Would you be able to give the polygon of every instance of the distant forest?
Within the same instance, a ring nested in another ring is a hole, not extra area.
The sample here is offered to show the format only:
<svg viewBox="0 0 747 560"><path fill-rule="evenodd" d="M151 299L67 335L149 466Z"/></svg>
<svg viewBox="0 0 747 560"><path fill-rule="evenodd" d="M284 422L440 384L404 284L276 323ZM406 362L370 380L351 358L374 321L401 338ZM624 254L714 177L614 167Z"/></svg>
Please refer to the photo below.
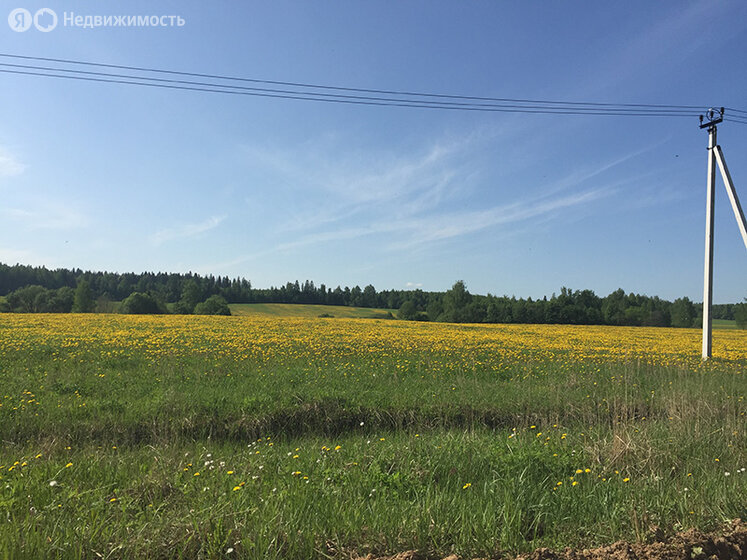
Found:
<svg viewBox="0 0 747 560"><path fill-rule="evenodd" d="M312 281L290 282L283 286L260 289L254 288L248 279L172 273L113 273L0 264L0 312L89 312L230 314L227 303L274 303L317 304L377 308L397 310L398 318L412 320L481 323L590 324L688 327L697 326L702 319L702 306L684 297L671 302L657 297L626 293L621 288L604 297L597 296L593 291L562 288L559 293L542 299L470 294L464 282L459 280L447 292L427 292L420 290L376 290L372 285L330 288ZM736 320L739 326L747 326L747 303L714 305L713 319Z"/></svg>

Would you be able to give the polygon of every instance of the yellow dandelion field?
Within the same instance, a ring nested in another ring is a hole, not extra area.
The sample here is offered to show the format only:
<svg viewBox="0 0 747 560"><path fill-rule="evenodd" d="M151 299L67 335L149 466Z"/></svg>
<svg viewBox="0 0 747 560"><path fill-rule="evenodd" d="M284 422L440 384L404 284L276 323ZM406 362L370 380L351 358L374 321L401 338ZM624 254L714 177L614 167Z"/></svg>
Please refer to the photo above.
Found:
<svg viewBox="0 0 747 560"><path fill-rule="evenodd" d="M554 362L557 366L639 361L656 365L681 365L693 368L701 367L700 353L701 335L698 329L549 325L459 325L376 320L299 318L94 315L66 314L6 314L0 317L0 359L44 348L56 359L94 361L134 356L157 360L165 357L194 356L251 363L255 366L300 363L312 370L334 366L337 371L385 362L405 371L421 368L445 372L500 371L520 364L531 369L532 364ZM735 330L719 330L714 333L714 355L719 363L739 363L747 361L747 333Z"/></svg>

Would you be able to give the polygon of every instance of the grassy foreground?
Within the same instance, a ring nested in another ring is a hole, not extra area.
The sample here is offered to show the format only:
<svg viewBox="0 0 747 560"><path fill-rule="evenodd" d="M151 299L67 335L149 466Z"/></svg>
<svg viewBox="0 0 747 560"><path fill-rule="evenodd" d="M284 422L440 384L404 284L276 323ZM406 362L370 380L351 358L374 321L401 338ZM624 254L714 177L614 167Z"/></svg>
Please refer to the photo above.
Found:
<svg viewBox="0 0 747 560"><path fill-rule="evenodd" d="M657 527L666 533L690 527L711 529L726 519L747 516L747 437L745 411L747 338L743 332L724 330L714 336L715 359L704 366L699 359L699 332L686 330L515 325L445 325L347 319L287 319L248 317L167 317L2 315L0 325L0 557L119 558L341 558L417 549L427 556L501 557L543 546L585 546L619 539L644 539Z"/></svg>

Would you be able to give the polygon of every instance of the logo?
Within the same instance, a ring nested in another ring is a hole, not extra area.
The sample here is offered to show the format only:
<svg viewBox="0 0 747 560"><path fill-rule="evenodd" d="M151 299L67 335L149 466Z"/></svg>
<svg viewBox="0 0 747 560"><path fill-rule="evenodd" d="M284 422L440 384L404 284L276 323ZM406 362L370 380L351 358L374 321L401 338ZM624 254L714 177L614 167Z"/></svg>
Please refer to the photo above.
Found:
<svg viewBox="0 0 747 560"><path fill-rule="evenodd" d="M17 32L24 32L28 30L32 23L33 19L30 12L23 8L16 8L9 13L8 22L11 29Z"/></svg>
<svg viewBox="0 0 747 560"><path fill-rule="evenodd" d="M32 16L30 11L24 8L16 8L9 13L8 20L9 25L12 30L18 32L24 32L28 30L32 24L41 32L49 32L56 28L58 23L58 16L54 10L47 8L41 8Z"/></svg>
<svg viewBox="0 0 747 560"><path fill-rule="evenodd" d="M49 32L56 28L58 21L57 14L52 10L48 8L42 8L35 13L34 20L34 24L37 29L42 32Z"/></svg>

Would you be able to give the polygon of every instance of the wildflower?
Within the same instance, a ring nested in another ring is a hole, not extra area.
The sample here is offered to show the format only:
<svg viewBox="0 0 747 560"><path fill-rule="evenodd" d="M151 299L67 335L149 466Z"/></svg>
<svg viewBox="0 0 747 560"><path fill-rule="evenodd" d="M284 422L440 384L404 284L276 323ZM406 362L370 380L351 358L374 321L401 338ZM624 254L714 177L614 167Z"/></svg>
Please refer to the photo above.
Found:
<svg viewBox="0 0 747 560"><path fill-rule="evenodd" d="M623 478L623 482L627 483L628 481L629 483L630 479L629 477L625 477L627 478Z"/></svg>
<svg viewBox="0 0 747 560"><path fill-rule="evenodd" d="M472 484L468 482L469 483L467 483L463 485L463 489L467 489L467 488L471 487Z"/></svg>
<svg viewBox="0 0 747 560"><path fill-rule="evenodd" d="M200 472L196 472L192 475L195 477L200 476Z"/></svg>
<svg viewBox="0 0 747 560"><path fill-rule="evenodd" d="M72 464L74 463L70 462L66 464L65 467L65 468L69 468L70 467L74 465Z"/></svg>
<svg viewBox="0 0 747 560"><path fill-rule="evenodd" d="M239 486L235 486L234 488L233 486L233 490L234 492L239 490L243 487Z"/></svg>
<svg viewBox="0 0 747 560"><path fill-rule="evenodd" d="M55 480L53 480L49 482L49 486L52 487L54 487L58 485L58 482Z"/></svg>

